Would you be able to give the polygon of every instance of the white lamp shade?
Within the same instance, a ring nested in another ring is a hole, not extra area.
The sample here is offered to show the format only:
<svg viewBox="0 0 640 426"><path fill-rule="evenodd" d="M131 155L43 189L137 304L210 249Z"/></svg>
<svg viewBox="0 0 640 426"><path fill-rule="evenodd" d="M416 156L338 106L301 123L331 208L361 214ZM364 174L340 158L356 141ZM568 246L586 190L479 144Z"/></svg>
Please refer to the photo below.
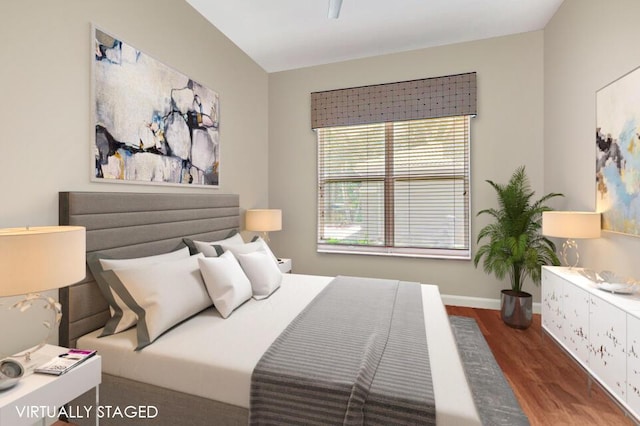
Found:
<svg viewBox="0 0 640 426"><path fill-rule="evenodd" d="M542 219L542 234L551 237L557 237L570 239L599 238L601 234L601 213L589 212L559 211L543 212Z"/></svg>
<svg viewBox="0 0 640 426"><path fill-rule="evenodd" d="M67 286L75 283L85 278L86 247L85 228L74 226L49 226L41 227L0 229L0 297L28 294Z"/></svg>
<svg viewBox="0 0 640 426"><path fill-rule="evenodd" d="M272 231L278 231L282 229L282 211L279 209L253 209L251 210L247 210L246 215L246 230L251 231L267 232Z"/></svg>

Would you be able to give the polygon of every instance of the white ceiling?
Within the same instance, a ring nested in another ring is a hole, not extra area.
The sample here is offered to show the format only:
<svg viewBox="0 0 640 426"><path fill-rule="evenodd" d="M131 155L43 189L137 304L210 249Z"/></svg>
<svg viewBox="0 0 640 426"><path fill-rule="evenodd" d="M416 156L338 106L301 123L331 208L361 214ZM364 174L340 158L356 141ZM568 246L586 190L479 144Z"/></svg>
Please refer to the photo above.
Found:
<svg viewBox="0 0 640 426"><path fill-rule="evenodd" d="M327 19L329 0L186 0L267 72L273 72L415 49L494 37L543 29L564 0L343 0L339 19Z"/></svg>

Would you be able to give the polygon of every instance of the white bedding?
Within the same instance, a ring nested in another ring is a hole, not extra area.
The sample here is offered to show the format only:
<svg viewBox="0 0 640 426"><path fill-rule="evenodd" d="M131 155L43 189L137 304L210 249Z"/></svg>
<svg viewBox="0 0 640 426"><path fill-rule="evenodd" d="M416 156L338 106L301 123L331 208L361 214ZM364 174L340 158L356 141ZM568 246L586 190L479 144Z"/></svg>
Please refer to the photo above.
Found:
<svg viewBox="0 0 640 426"><path fill-rule="evenodd" d="M101 329L80 338L77 347L96 349L101 354L104 373L134 380L243 407L248 408L251 373L262 355L276 338L297 315L333 278L293 274L284 274L281 288L267 299L259 301L252 299L233 312L229 318L223 319L214 308L209 308L161 336L151 345L138 352L134 352L137 342L135 328L108 337L98 338ZM437 424L448 425L480 424L439 292L437 286L423 285L422 290L427 338L436 403Z"/></svg>

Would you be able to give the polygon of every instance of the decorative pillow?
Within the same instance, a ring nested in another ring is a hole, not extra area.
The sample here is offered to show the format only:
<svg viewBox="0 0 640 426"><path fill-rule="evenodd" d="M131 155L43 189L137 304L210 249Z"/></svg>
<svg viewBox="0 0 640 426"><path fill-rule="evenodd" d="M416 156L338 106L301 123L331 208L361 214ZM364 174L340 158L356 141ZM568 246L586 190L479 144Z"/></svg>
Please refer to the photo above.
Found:
<svg viewBox="0 0 640 426"><path fill-rule="evenodd" d="M184 244L188 247L191 255L197 254L198 252L197 248L195 246L193 239L185 237L183 239Z"/></svg>
<svg viewBox="0 0 640 426"><path fill-rule="evenodd" d="M217 257L222 254L222 250L220 250L220 246L215 246L211 243L198 241L193 241L195 247L197 252L203 254L207 257Z"/></svg>
<svg viewBox="0 0 640 426"><path fill-rule="evenodd" d="M183 238L183 240L191 250L192 254L199 253L203 253L207 257L218 257L224 252L223 245L232 244L244 244L244 241L239 233L235 233L223 240L208 242L199 241Z"/></svg>
<svg viewBox="0 0 640 426"><path fill-rule="evenodd" d="M189 251L186 247L169 253L138 258L122 259L110 259L107 255L100 253L92 253L87 256L87 263L97 283L99 288L110 306L111 313L111 317L107 322L104 327L100 337L106 336L118 333L127 329L135 325L137 321L137 316L120 298L111 288L109 282L114 280L114 274L110 271L131 268L135 268L178 259L189 258Z"/></svg>
<svg viewBox="0 0 640 426"><path fill-rule="evenodd" d="M250 280L254 299L260 300L270 296L273 292L279 288L282 280L282 273L276 264L274 263L269 254L262 249L246 254L239 254L238 259L245 273Z"/></svg>
<svg viewBox="0 0 640 426"><path fill-rule="evenodd" d="M238 255L250 253L264 249L260 242L252 242L250 243L239 243L241 244L233 243L227 243L220 246L226 251L231 251L237 259Z"/></svg>
<svg viewBox="0 0 640 426"><path fill-rule="evenodd" d="M232 252L228 251L217 258L203 258L199 259L199 265L208 293L216 308L224 318L228 318L234 310L252 297L252 289L251 284Z"/></svg>
<svg viewBox="0 0 640 426"><path fill-rule="evenodd" d="M187 258L159 264L155 264L133 269L127 269L112 271L118 279L110 285L126 304L134 311L138 318L137 329L138 351L150 344L163 333L175 325L203 310L212 304L199 270L198 260L205 258L201 253Z"/></svg>
<svg viewBox="0 0 640 426"><path fill-rule="evenodd" d="M193 239L185 237L182 241L186 244L189 249L191 254L197 254L198 252ZM236 235L240 235L237 229L232 229L227 235L225 238L226 239L230 238Z"/></svg>
<svg viewBox="0 0 640 426"><path fill-rule="evenodd" d="M261 243L263 247L265 252L272 258L276 265L280 265L277 257L275 256L266 242L262 237L258 236L257 236L252 239L252 242L259 242Z"/></svg>

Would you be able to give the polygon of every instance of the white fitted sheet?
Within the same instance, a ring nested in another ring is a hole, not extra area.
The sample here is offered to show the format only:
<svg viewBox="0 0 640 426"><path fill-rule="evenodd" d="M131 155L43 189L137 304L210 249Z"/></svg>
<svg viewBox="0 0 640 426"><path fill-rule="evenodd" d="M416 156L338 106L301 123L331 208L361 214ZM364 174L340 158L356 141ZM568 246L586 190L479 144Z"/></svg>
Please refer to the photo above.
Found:
<svg viewBox="0 0 640 426"><path fill-rule="evenodd" d="M251 374L258 361L274 340L299 313L334 277L325 277L284 273L281 288L267 299L259 301L252 299L237 309L225 321L214 308L209 308L167 332L142 351L133 352L137 345L135 328L112 336L97 338L102 330L97 330L78 339L78 347L96 349L101 356L104 373L248 408ZM480 424L442 301L437 286L423 285L422 290L427 338L436 403L436 417L439 425L456 425Z"/></svg>

